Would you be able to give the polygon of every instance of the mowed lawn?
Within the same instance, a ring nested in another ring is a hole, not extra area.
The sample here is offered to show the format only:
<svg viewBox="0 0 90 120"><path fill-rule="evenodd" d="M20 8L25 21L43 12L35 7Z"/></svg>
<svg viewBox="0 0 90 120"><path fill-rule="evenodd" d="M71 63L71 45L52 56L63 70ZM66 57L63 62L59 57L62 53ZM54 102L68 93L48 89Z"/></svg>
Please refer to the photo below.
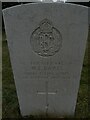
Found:
<svg viewBox="0 0 90 120"><path fill-rule="evenodd" d="M3 70L2 75L3 91L3 118L21 118L19 107L16 91L13 75L11 66L9 54L8 50L7 41L5 40L6 38L4 32L3 34L3 39L2 46L3 50L2 59L3 62L2 69ZM76 108L75 115L74 117L77 118L85 118L90 117L90 115L88 111L88 91L89 93L88 88L88 76L89 78L88 71L88 47L90 43L88 42L87 43L87 44L84 60L82 72L81 76L79 92L78 91L78 96ZM43 119L43 116L30 116L31 118L42 117ZM89 37L87 41L89 41L90 41ZM51 117L50 115L49 117Z"/></svg>

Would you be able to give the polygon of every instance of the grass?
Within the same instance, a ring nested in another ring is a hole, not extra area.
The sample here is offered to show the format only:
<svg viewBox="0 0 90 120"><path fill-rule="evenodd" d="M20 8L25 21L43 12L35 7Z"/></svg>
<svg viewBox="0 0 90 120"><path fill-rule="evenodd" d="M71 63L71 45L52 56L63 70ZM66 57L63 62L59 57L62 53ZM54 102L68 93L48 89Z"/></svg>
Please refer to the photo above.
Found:
<svg viewBox="0 0 90 120"><path fill-rule="evenodd" d="M0 32L0 120L2 116L2 40L1 42L2 38L1 31Z"/></svg>
<svg viewBox="0 0 90 120"><path fill-rule="evenodd" d="M20 113L18 101L16 92L16 88L15 87L13 75L10 61L9 54L8 50L7 43L5 40L5 34L3 34L2 51L3 49L2 62L3 60L2 67L2 79L3 87L2 85L3 89L3 110L2 114L3 118L22 118L21 114ZM90 44L90 43L87 43L87 47L86 49L84 61L83 66L81 78L80 82L80 86L78 94L78 97L77 101L75 114L74 118L85 118L90 117L90 113L88 111L88 91L89 93L88 88L88 44ZM37 116L33 116L28 117L33 119L34 118L32 117L37 118L39 117ZM39 116L40 117L44 117L43 116Z"/></svg>

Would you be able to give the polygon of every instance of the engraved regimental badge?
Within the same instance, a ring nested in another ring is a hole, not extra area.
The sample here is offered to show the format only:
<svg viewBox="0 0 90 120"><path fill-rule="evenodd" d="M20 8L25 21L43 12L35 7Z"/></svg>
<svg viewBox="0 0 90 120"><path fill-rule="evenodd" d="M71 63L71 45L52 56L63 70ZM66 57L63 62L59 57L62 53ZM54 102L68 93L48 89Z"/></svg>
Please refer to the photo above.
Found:
<svg viewBox="0 0 90 120"><path fill-rule="evenodd" d="M59 30L56 29L52 24L52 22L47 19L45 19L41 21L39 25L33 32L31 36L30 42L32 47L33 51L39 55L45 57L51 56L55 54L60 50L62 43L62 37L59 31Z"/></svg>

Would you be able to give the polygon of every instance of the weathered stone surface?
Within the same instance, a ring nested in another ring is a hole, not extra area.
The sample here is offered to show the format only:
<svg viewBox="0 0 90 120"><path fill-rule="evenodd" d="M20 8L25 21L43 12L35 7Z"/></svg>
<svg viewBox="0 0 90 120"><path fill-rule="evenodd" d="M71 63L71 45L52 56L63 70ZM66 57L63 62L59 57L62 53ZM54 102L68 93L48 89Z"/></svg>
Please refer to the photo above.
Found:
<svg viewBox="0 0 90 120"><path fill-rule="evenodd" d="M21 5L7 9L3 10L3 14L5 25L8 42L13 72L16 86L19 102L22 115L39 114L46 113L50 114L51 113L57 116L68 115L72 115L74 114L77 97L80 79L83 62L88 32L88 8L76 5L71 4L55 3L56 4L50 3L35 3L33 4Z"/></svg>

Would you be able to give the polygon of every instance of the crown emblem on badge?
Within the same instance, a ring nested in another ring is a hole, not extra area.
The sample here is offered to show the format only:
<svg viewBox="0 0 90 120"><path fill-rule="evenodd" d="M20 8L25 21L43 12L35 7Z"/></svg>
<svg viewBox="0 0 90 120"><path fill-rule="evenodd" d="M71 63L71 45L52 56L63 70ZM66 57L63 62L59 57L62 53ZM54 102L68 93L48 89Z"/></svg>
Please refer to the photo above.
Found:
<svg viewBox="0 0 90 120"><path fill-rule="evenodd" d="M45 33L52 32L52 25L50 24L52 24L48 19L44 19L40 24L40 28L43 33L44 33L47 32Z"/></svg>
<svg viewBox="0 0 90 120"><path fill-rule="evenodd" d="M54 27L53 26L51 21L47 19L45 19L41 21L39 25L32 33L30 41L33 51L39 55L44 57L48 57L53 55L59 51L61 47L62 43L62 37L59 31L60 30L58 30Z"/></svg>

